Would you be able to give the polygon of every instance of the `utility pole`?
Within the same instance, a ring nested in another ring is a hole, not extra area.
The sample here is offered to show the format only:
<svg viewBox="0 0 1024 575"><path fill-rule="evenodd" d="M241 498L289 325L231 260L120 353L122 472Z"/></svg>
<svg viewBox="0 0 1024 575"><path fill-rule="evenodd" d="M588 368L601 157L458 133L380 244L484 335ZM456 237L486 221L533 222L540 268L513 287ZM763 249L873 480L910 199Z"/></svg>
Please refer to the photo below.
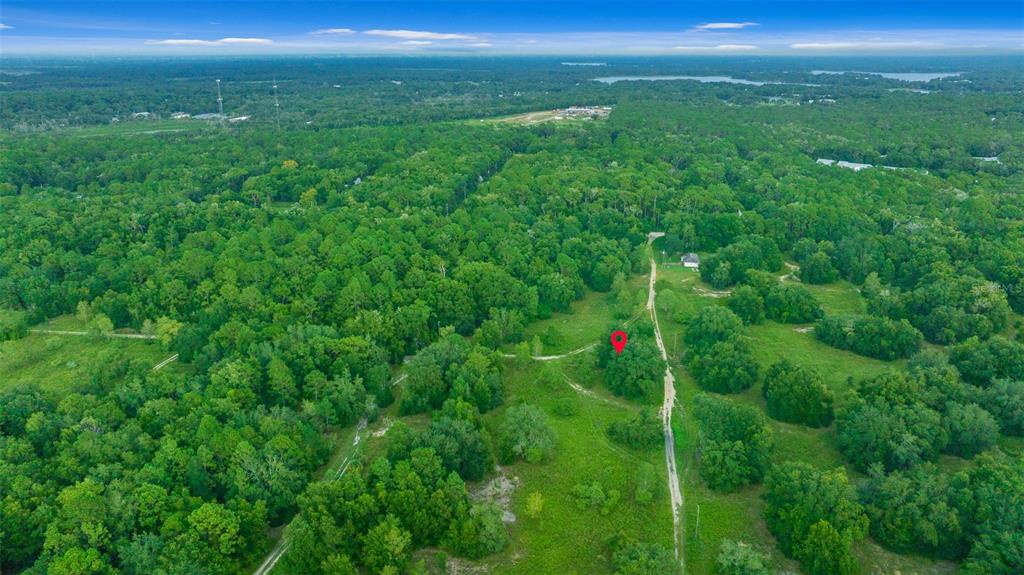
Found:
<svg viewBox="0 0 1024 575"><path fill-rule="evenodd" d="M277 128L280 131L280 108L277 91L278 87L276 80L276 74L273 80L273 89L275 112Z"/></svg>
<svg viewBox="0 0 1024 575"><path fill-rule="evenodd" d="M221 79L216 79L217 93L218 111L221 118L222 122L224 118L223 104L223 100L221 92Z"/></svg>

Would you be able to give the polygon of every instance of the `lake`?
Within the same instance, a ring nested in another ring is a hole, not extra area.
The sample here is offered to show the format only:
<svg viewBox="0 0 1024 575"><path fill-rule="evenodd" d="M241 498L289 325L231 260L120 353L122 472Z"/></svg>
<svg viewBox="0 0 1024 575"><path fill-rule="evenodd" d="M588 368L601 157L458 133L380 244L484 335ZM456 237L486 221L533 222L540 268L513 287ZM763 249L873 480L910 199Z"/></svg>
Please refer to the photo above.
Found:
<svg viewBox="0 0 1024 575"><path fill-rule="evenodd" d="M768 84L779 84L782 82L765 82L740 79L727 76L684 76L657 75L653 76L613 76L594 78L592 79L601 83L610 84L623 81L659 81L682 80L692 80L704 83L728 83L761 86Z"/></svg>
<svg viewBox="0 0 1024 575"><path fill-rule="evenodd" d="M880 72L855 71L851 70L845 71L814 70L810 73L817 75L854 74L876 75L884 78L910 82L927 82L936 79L940 79L959 76L961 72L914 72L902 73Z"/></svg>

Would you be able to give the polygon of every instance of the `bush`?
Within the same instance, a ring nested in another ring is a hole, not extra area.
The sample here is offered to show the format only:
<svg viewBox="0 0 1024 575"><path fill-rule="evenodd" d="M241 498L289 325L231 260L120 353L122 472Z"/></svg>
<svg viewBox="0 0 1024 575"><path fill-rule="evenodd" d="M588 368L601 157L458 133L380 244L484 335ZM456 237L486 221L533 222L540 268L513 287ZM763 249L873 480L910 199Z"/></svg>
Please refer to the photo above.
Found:
<svg viewBox="0 0 1024 575"><path fill-rule="evenodd" d="M702 434L700 440L701 463L700 474L710 488L722 491L732 491L740 487L760 481L769 465L772 443L771 431L761 411L755 407L736 403L704 394L700 394L694 398L694 415L701 424Z"/></svg>
<svg viewBox="0 0 1024 575"><path fill-rule="evenodd" d="M733 339L716 343L704 353L699 355L691 354L688 359L688 366L698 384L702 389L719 393L738 393L750 388L760 379L760 366L753 357L749 344L746 339L734 338Z"/></svg>
<svg viewBox="0 0 1024 575"><path fill-rule="evenodd" d="M842 468L829 471L820 471L803 462L787 462L773 469L766 478L763 496L765 503L764 515L769 530L776 538L779 548L785 555L799 560L807 572L815 574L841 575L852 572L853 563L850 553L851 544L867 535L868 520Z"/></svg>
<svg viewBox="0 0 1024 575"><path fill-rule="evenodd" d="M815 329L816 337L821 341L836 348L850 350L860 355L885 360L891 360L908 357L920 350L923 340L923 335L905 319L895 321L884 317L859 316L851 318L825 318L819 321Z"/></svg>
<svg viewBox="0 0 1024 575"><path fill-rule="evenodd" d="M26 336L28 332L28 325L27 316L22 312L13 311L0 309L0 342L11 340L19 339Z"/></svg>
<svg viewBox="0 0 1024 575"><path fill-rule="evenodd" d="M765 299L766 313L768 318L784 323L807 323L815 321L823 316L823 311L811 292L801 285L779 284L772 288Z"/></svg>
<svg viewBox="0 0 1024 575"><path fill-rule="evenodd" d="M1012 341L996 335L985 342L973 337L960 344L950 348L950 360L958 369L964 380L975 385L988 386L992 380L1005 378L1019 380L1024 380L1024 344Z"/></svg>
<svg viewBox="0 0 1024 575"><path fill-rule="evenodd" d="M999 425L991 414L976 404L951 404L943 416L943 424L949 437L947 452L966 458L971 458L995 444L999 433Z"/></svg>
<svg viewBox="0 0 1024 575"><path fill-rule="evenodd" d="M522 459L532 463L537 463L546 459L554 449L555 443L555 433L548 425L546 417L539 408L526 404L511 407L505 412L504 419L499 429L498 446L498 452L500 461L505 464L512 464L518 459Z"/></svg>
<svg viewBox="0 0 1024 575"><path fill-rule="evenodd" d="M629 342L621 354L613 354L608 357L605 381L615 396L622 396L632 399L652 399L661 390L664 366L660 353L652 339L645 337L634 337L630 334Z"/></svg>
<svg viewBox="0 0 1024 575"><path fill-rule="evenodd" d="M743 322L737 315L728 309L720 306L709 306L701 309L687 327L684 337L684 342L692 353L702 353L716 343L728 340L742 333L743 327Z"/></svg>
<svg viewBox="0 0 1024 575"><path fill-rule="evenodd" d="M819 251L800 261L800 279L804 282L811 284L823 284L830 283L838 279L838 272L833 265L831 259L826 253Z"/></svg>
<svg viewBox="0 0 1024 575"><path fill-rule="evenodd" d="M948 475L937 472L934 466L926 464L904 472L895 471L887 476L880 468L872 469L869 480L860 487L859 495L870 521L871 535L888 548L903 553L918 553L951 559L962 557L967 549L965 525L952 501Z"/></svg>
<svg viewBox="0 0 1024 575"><path fill-rule="evenodd" d="M771 571L768 566L769 562L767 555L754 546L741 542L736 542L728 539L724 539L716 559L715 565L717 575L771 575Z"/></svg>
<svg viewBox="0 0 1024 575"><path fill-rule="evenodd" d="M792 423L798 423L813 427L822 427L830 425L833 419L833 394L825 385L818 373L795 365L785 359L777 362L770 367L765 376L762 391L767 403L767 412L772 418Z"/></svg>
<svg viewBox="0 0 1024 575"><path fill-rule="evenodd" d="M660 545L641 542L620 535L612 538L610 545L612 553L612 564L614 571L614 575L678 575L679 571L678 562L671 550Z"/></svg>
<svg viewBox="0 0 1024 575"><path fill-rule="evenodd" d="M743 285L735 289L727 302L729 309L733 311L744 323L749 325L762 323L765 317L764 304L763 298L756 289L748 285Z"/></svg>
<svg viewBox="0 0 1024 575"><path fill-rule="evenodd" d="M996 418L1003 434L1015 436L1024 436L1024 381L1013 381L1005 380L996 380L989 388L979 391L979 403Z"/></svg>
<svg viewBox="0 0 1024 575"><path fill-rule="evenodd" d="M837 421L837 439L840 450L860 471L866 471L872 464L882 464L886 470L905 469L926 461L933 461L948 442L948 434L942 426L940 414L921 403L891 404L883 400L869 401L861 400L840 415Z"/></svg>
<svg viewBox="0 0 1024 575"><path fill-rule="evenodd" d="M577 508L583 510L596 508L601 515L607 515L612 510L619 500L621 494L616 490L605 490L599 481L593 481L592 482L577 484L572 488L571 493L576 503Z"/></svg>
<svg viewBox="0 0 1024 575"><path fill-rule="evenodd" d="M627 419L610 423L607 430L609 435L614 441L635 449L644 450L651 450L662 443L662 423L654 411L650 409L644 409Z"/></svg>

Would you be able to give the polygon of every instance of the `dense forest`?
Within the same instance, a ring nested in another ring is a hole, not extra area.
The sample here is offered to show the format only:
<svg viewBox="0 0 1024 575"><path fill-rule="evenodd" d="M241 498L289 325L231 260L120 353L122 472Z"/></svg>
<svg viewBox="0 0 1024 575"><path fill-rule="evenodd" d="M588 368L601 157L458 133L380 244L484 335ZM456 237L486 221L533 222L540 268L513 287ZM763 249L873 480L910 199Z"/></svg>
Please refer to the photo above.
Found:
<svg viewBox="0 0 1024 575"><path fill-rule="evenodd" d="M764 524L779 552L809 574L859 573L851 547L867 537L896 553L950 560L970 575L1024 573L1024 194L1024 82L1019 59L888 61L621 59L599 68L572 68L550 59L169 60L152 62L5 61L0 99L0 340L18 341L52 318L74 316L94 338L121 332L145 335L189 368L167 373L127 356L110 358L59 396L34 385L0 386L0 571L32 574L228 574L251 572L271 548L272 528L285 526L290 547L274 569L283 573L426 573L417 550L429 548L469 560L482 560L511 544L500 509L469 494L499 466L544 465L559 448L546 412L528 403L506 404L509 368L522 353L528 326L569 310L587 293L606 293L622 322L635 306L625 282L648 269L647 232L665 231L655 248L676 259L683 252L702 253L699 280L727 297L698 311L658 299L685 330L678 367L703 390L691 405L700 430L698 476L714 492L761 488ZM824 346L894 364L886 374L852 380L840 398L815 370L784 359L763 363L748 332L766 322L806 326ZM656 405L662 396L662 368L649 321L632 322L627 353L613 356L601 331L593 365L615 400ZM317 481L340 432L374 420L390 406L412 423L396 422L377 457L357 461L338 481ZM824 469L778 456L771 423L823 429L842 455L844 466ZM626 575L675 571L671 548L607 533L608 570ZM657 450L661 443L659 416L646 407L606 431L620 449ZM714 549L718 574L770 573L767 551L729 540ZM574 105L613 105L609 119L524 124L484 119ZM723 74L771 83L758 86L686 81L598 83L591 78L624 74ZM868 75L812 75L836 68L963 70L961 77L914 83ZM838 282L855 285L865 306L861 313L831 314L809 288ZM566 493L584 512L607 514L620 496L597 483ZM252 115L246 122L165 121L175 112L214 112L216 79L221 78L229 115ZM879 165L856 171L817 162L821 158ZM755 388L765 409L730 398Z"/></svg>

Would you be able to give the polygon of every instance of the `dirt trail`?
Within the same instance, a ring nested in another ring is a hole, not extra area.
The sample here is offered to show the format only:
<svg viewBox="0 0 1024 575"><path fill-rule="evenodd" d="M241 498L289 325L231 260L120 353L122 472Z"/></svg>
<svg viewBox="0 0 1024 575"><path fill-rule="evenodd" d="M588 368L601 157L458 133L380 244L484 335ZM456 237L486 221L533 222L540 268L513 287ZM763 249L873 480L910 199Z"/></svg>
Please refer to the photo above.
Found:
<svg viewBox="0 0 1024 575"><path fill-rule="evenodd" d="M29 329L29 333L35 333L55 335L61 335L84 336L90 335L88 332L82 331L50 330L48 329ZM116 333L103 334L103 337L133 339L144 339L148 340L157 339L156 335L151 335L131 333Z"/></svg>
<svg viewBox="0 0 1024 575"><path fill-rule="evenodd" d="M657 266L652 253L649 254L651 267L647 308L653 322L656 342L665 364L664 385L664 397L661 413L663 425L665 453L674 529L675 556L680 560L681 571L685 573L685 525L681 518L684 502L684 496L680 486L675 455L675 444L671 421L673 408L676 403L674 381L660 329L655 305L656 295L655 286L657 275ZM665 234L660 232L650 232L648 236L648 247L656 239Z"/></svg>
<svg viewBox="0 0 1024 575"><path fill-rule="evenodd" d="M281 537L276 543L259 567L254 571L252 575L266 575L271 572L285 552L290 548L290 542L283 532ZM354 454L349 454L340 462L336 471L332 472L328 471L325 475L327 481L339 480L345 474L354 460ZM367 421L364 417L357 423L355 435L350 446L339 446L339 450L347 448L357 448L361 441L363 432L367 429ZM391 386L397 385L407 378L407 374L403 374L391 382Z"/></svg>

